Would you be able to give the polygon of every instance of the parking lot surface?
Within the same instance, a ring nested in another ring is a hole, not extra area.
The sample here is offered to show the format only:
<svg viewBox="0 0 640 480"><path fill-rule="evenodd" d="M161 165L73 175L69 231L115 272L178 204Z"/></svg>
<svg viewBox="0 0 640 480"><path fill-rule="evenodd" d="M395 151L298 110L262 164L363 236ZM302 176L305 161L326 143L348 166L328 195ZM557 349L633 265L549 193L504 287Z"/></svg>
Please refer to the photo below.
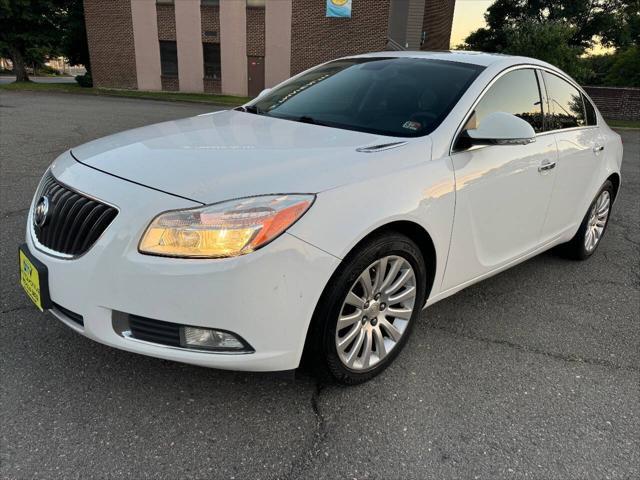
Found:
<svg viewBox="0 0 640 480"><path fill-rule="evenodd" d="M39 313L19 287L16 248L23 239L27 209L41 173L58 154L77 144L121 130L213 110L213 106L128 99L37 93L1 92L0 97L0 267L1 277L0 370L0 477L5 478L90 478L413 479L437 478L536 479L639 479L640 473L640 131L622 131L625 149L622 189L606 235L597 253L588 262L571 262L546 253L445 300L424 311L405 350L384 374L364 385L348 388L320 384L303 372L294 381L276 376L217 371L144 357L108 348L78 335L52 317Z"/></svg>

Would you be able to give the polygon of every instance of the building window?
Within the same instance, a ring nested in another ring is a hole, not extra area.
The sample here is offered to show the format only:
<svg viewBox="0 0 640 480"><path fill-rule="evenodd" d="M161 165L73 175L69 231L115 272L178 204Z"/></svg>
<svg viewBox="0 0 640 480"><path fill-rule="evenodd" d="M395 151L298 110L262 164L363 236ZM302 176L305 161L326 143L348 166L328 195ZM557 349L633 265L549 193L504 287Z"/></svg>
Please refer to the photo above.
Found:
<svg viewBox="0 0 640 480"><path fill-rule="evenodd" d="M156 0L156 4L163 5L172 5L174 4L174 0Z"/></svg>
<svg viewBox="0 0 640 480"><path fill-rule="evenodd" d="M201 0L201 6L206 7L204 6L208 6L219 7L220 1L221 0Z"/></svg>
<svg viewBox="0 0 640 480"><path fill-rule="evenodd" d="M177 46L175 41L160 41L161 72L162 76L170 76L174 77L178 76Z"/></svg>
<svg viewBox="0 0 640 480"><path fill-rule="evenodd" d="M246 4L247 8L265 8L265 1L267 0L246 0Z"/></svg>
<svg viewBox="0 0 640 480"><path fill-rule="evenodd" d="M203 43L204 74L206 78L219 79L221 74L220 45L216 43Z"/></svg>

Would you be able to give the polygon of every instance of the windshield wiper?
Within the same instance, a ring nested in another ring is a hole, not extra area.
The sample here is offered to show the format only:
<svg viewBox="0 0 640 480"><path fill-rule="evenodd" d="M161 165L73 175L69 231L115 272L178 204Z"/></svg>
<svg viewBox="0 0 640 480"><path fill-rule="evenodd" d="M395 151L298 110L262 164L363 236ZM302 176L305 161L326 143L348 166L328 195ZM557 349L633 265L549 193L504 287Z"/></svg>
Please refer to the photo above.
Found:
<svg viewBox="0 0 640 480"><path fill-rule="evenodd" d="M240 106L235 109L236 110L259 115L263 113L262 112L257 106L253 105L248 105L246 106Z"/></svg>
<svg viewBox="0 0 640 480"><path fill-rule="evenodd" d="M314 117L304 115L295 119L295 120L300 122L305 123L322 126L328 126L327 124L317 120L318 119L312 118Z"/></svg>

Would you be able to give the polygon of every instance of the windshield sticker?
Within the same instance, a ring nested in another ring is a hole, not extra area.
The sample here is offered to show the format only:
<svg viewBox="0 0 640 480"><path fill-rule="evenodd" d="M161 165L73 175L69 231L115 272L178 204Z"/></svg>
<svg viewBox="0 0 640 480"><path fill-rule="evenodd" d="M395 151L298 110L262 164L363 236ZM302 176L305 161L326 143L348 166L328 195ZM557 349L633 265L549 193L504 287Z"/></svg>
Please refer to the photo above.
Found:
<svg viewBox="0 0 640 480"><path fill-rule="evenodd" d="M420 130L421 126L421 123L413 121L407 121L401 126L405 129L416 131Z"/></svg>

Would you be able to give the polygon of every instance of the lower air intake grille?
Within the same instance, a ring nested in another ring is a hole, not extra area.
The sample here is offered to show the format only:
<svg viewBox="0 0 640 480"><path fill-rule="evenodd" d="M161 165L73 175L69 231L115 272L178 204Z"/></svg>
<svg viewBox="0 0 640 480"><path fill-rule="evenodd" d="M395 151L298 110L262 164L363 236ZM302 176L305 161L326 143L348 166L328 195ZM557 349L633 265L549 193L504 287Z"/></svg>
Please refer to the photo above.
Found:
<svg viewBox="0 0 640 480"><path fill-rule="evenodd" d="M37 207L42 198L46 198L48 203L48 212L43 223L38 226L35 221L33 225L35 236L40 244L52 250L66 255L75 256L85 253L96 241L117 215L117 209L83 195L63 185L56 180L51 173L47 173L42 183L36 199L36 207L33 213L34 220L37 220Z"/></svg>
<svg viewBox="0 0 640 480"><path fill-rule="evenodd" d="M59 305L54 303L54 308L70 320L81 326L84 326L84 322L82 316L63 307Z"/></svg>
<svg viewBox="0 0 640 480"><path fill-rule="evenodd" d="M132 336L137 339L160 344L180 347L180 325L173 323L155 320L130 314L129 319L129 325Z"/></svg>

